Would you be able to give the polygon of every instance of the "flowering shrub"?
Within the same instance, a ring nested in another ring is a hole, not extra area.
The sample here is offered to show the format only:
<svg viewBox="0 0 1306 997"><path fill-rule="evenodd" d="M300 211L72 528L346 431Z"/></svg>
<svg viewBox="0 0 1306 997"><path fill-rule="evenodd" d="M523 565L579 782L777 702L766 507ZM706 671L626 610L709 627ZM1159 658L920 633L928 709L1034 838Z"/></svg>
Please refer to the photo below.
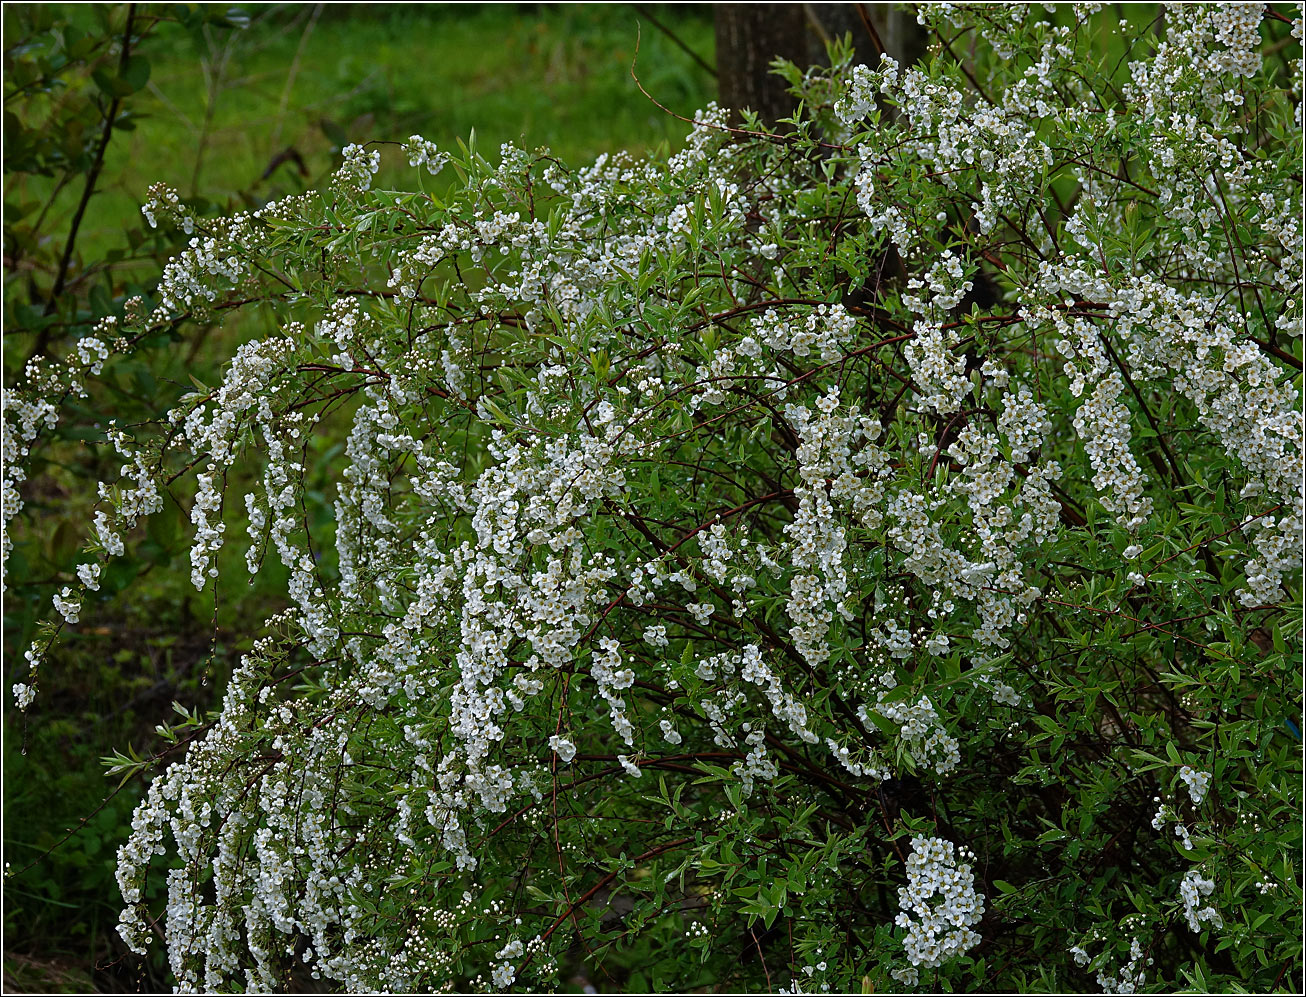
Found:
<svg viewBox="0 0 1306 997"><path fill-rule="evenodd" d="M1253 4L1169 8L1161 32L1087 10L938 5L920 13L939 41L926 65L786 70L805 108L779 135L700 111L684 150L659 161L607 156L584 170L506 146L498 164L415 137L400 150L351 147L329 188L219 221L195 217L161 184L143 209L150 223L195 231L157 290L6 396L5 523L20 511L24 461L75 396L159 323L269 319L277 330L238 348L218 386L195 385L153 424L104 430L123 462L13 694L28 709L64 635L90 617L98 576L181 481L193 481L191 580L216 593L234 546L248 571L284 570L285 597L239 663L219 711L164 728L166 768L121 756L113 770L153 774L118 859L123 939L143 952L158 924L181 989L274 989L303 973L349 990L543 989L574 979L627 989L995 990L1275 989L1299 978L1299 677L1302 519L1300 17ZM381 155L406 157L419 190L373 190ZM147 909L147 877L167 877L166 910ZM423 193L424 174L457 171L447 196ZM314 528L310 505L330 501L330 528ZM325 499L305 483L322 472L336 481ZM965 36L977 54L961 68L953 48Z"/></svg>

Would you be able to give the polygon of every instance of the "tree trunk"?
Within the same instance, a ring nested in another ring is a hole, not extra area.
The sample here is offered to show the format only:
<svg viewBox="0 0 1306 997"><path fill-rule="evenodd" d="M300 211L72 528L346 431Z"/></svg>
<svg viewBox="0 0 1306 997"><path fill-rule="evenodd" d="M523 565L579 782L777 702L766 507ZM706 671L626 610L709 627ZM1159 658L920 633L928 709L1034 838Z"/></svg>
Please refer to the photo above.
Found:
<svg viewBox="0 0 1306 997"><path fill-rule="evenodd" d="M769 71L770 63L779 56L804 68L825 62L825 44L848 33L852 36L856 62L878 67L882 50L905 67L914 63L924 54L927 40L913 13L890 3L761 4L720 3L715 5L716 61L721 105L737 112L745 107L754 110L768 126L792 114L796 107L783 80Z"/></svg>
<svg viewBox="0 0 1306 997"><path fill-rule="evenodd" d="M756 112L768 126L792 114L797 104L786 92L786 82L770 72L770 64L777 56L804 66L808 60L805 11L802 4L745 4L723 3L715 5L716 56L720 104L736 112L747 107Z"/></svg>

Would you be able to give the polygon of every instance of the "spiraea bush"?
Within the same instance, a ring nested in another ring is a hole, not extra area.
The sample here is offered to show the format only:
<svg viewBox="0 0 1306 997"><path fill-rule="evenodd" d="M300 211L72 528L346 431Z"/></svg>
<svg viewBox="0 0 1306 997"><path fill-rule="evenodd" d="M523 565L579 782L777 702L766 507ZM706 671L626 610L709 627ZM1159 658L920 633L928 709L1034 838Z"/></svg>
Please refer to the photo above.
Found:
<svg viewBox="0 0 1306 997"><path fill-rule="evenodd" d="M118 859L123 939L138 952L160 937L181 990L267 990L314 980L349 990L612 989L1290 991L1300 984L1302 431L1301 10L1234 3L1151 10L936 5L920 12L936 43L922 65L783 67L804 104L779 130L700 111L682 152L642 162L616 155L581 169L505 145L494 164L467 146L352 146L329 187L223 220L195 217L161 184L143 209L149 222L194 233L157 288L6 395L5 524L23 530L24 466L66 407L154 329L252 317L279 330L239 346L220 381L162 399L156 421L118 426L104 409L99 439L122 458L14 689L19 707L39 710L41 677L94 608L99 576L173 493L191 510L193 585L217 593L227 568L284 572L285 591L229 682L220 709L167 726L153 757L113 759L113 771L150 780ZM410 190L374 189L380 156L405 157L416 170ZM149 879L166 880L166 906L149 907Z"/></svg>

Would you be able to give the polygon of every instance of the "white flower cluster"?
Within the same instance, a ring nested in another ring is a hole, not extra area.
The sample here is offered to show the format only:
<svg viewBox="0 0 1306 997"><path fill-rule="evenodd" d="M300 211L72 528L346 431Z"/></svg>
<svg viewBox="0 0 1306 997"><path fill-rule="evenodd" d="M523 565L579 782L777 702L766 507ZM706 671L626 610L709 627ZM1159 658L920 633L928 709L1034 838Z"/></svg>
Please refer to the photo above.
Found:
<svg viewBox="0 0 1306 997"><path fill-rule="evenodd" d="M37 395L87 397L84 377L98 375L111 351L103 340L117 331L117 319L110 316L97 323L94 336L80 338L71 356L63 363L35 360L26 368L23 390L0 392L0 406L4 414L3 466L3 554L6 560L13 544L8 525L24 505L17 488L26 477L24 460L38 441L42 429L49 431L57 425L57 405ZM125 547L121 531L133 528L140 519L164 508L157 472L111 419L103 434L116 453L127 460L118 470L124 482L114 486L98 481L96 490L99 503L110 507L97 509L92 516L93 535L87 538L88 545L100 548L106 557L123 555ZM64 625L79 622L85 592L98 590L103 563L98 560L77 566L78 588L66 585L52 597L52 606ZM25 655L29 668L28 681L15 688L15 696L24 710L31 704L36 694L38 666L55 639L36 641ZM141 304L138 298L128 302L134 310Z"/></svg>
<svg viewBox="0 0 1306 997"><path fill-rule="evenodd" d="M1146 956L1139 940L1135 937L1131 940L1130 955L1128 962L1120 968L1117 974L1113 976L1103 969L1097 974L1097 982L1103 993L1134 994L1144 985L1146 980L1146 967L1154 962L1151 956Z"/></svg>
<svg viewBox="0 0 1306 997"><path fill-rule="evenodd" d="M202 590L211 578L216 578L218 573L214 560L223 543L225 525L220 521L210 523L210 516L221 511L222 493L213 486L216 465L210 464L207 473L197 476L198 490L191 511L191 520L196 529L195 541L191 551L192 572L191 581L196 589Z"/></svg>
<svg viewBox="0 0 1306 997"><path fill-rule="evenodd" d="M912 841L912 852L907 861L908 885L899 890L900 913L895 920L896 925L907 930L903 943L906 956L912 967L933 968L964 954L982 939L972 927L980 922L984 911L984 895L975 893L972 866L968 863L957 864L957 850L953 843L937 838L916 837Z"/></svg>
<svg viewBox="0 0 1306 997"><path fill-rule="evenodd" d="M855 318L840 304L821 304L807 310L804 318L800 322L791 314L783 314L770 308L752 322L753 336L739 341L738 351L746 356L757 356L755 341L774 351L789 353L796 357L805 358L814 353L824 361L836 360L843 355L844 349L855 333Z"/></svg>
<svg viewBox="0 0 1306 997"><path fill-rule="evenodd" d="M380 152L376 150L368 151L364 146L357 144L345 145L342 151L342 163L333 176L332 181L336 187L350 194L358 194L366 191L370 188L373 176L380 170Z"/></svg>
<svg viewBox="0 0 1306 997"><path fill-rule="evenodd" d="M186 235L194 234L195 218L181 203L180 196L176 190L162 183L155 183L148 188L148 199L140 210L151 228L157 228L160 219L183 230Z"/></svg>
<svg viewBox="0 0 1306 997"><path fill-rule="evenodd" d="M1152 511L1145 476L1130 451L1132 412L1123 402L1127 358L1135 379L1165 379L1198 404L1202 419L1265 488L1287 500L1288 515L1256 520L1252 528L1257 555L1247 566L1247 587L1238 593L1245 606L1275 604L1285 597L1278 580L1301 564L1301 418L1296 393L1252 340L1240 301L1217 288L1210 294L1185 294L1149 276L1104 272L1103 240L1127 226L1132 194L1102 172L1074 169L1085 193L1069 216L1061 243L1048 239L1038 288L1019 288L1019 314L1031 328L1051 324L1076 396L1090 380L1094 386L1075 423L1092 461L1103 503L1129 530L1140 530ZM1287 303L1274 328L1300 336L1302 310L1300 200L1271 187L1271 163L1239 156L1236 137L1250 125L1235 113L1243 98L1235 81L1257 73L1263 4L1176 7L1166 18L1167 36L1150 58L1133 62L1125 97L1148 120L1170 123L1149 133L1149 170L1167 217L1161 238L1194 267L1239 284L1248 277L1229 264L1224 206L1244 199L1262 206L1256 217L1272 248L1246 247L1244 267L1263 275ZM970 94L886 59L879 71L853 70L836 112L847 125L873 113L878 99L903 111L905 126L865 132L858 186L861 207L875 226L885 228L905 259L923 250L921 226L909 224L899 197L877 186L876 175L908 145L914 157L941 175L941 194L960 185L963 174L976 173L981 195L975 218L985 232L1012 206L1040 195L1028 185L1055 159L1047 129L1060 130L1063 144L1092 148L1115 130L1115 108L1103 115L1092 90L1061 69L1074 63L1078 41L1070 26L1035 25L1046 39L1041 59L991 104L972 107ZM926 403L940 412L955 412L968 387L935 317L920 326L908 354ZM977 26L986 42L1001 47L1008 21L1022 21L1025 12L1013 8ZM945 3L921 11L928 24L960 16ZM1221 100L1229 106L1198 117L1187 102L1191 94L1203 104ZM1102 303L1095 318L1071 315L1076 300ZM917 279L915 287L937 282L947 304L956 293L946 281ZM1106 334L1118 343L1114 358L1102 345ZM928 203L916 203L915 215L933 210ZM931 306L912 298L922 314Z"/></svg>
<svg viewBox="0 0 1306 997"><path fill-rule="evenodd" d="M1185 765L1180 768L1180 776L1188 788L1193 804L1200 805L1208 792L1211 781L1211 773L1195 770L1191 766Z"/></svg>
<svg viewBox="0 0 1306 997"><path fill-rule="evenodd" d="M846 125L851 125L869 116L876 108L877 92L890 90L897 81L898 62L887 55L882 57L881 69L873 71L863 64L851 67L846 83L846 94L836 102L834 110L838 119Z"/></svg>
<svg viewBox="0 0 1306 997"><path fill-rule="evenodd" d="M103 364L108 358L111 351L109 345L102 340L94 336L87 336L78 340L75 349L79 360L87 372L92 375L98 375L102 372ZM116 318L110 315L102 324L102 328L113 329L116 325Z"/></svg>
<svg viewBox="0 0 1306 997"><path fill-rule="evenodd" d="M940 415L949 415L960 410L963 400L972 390L973 384L966 374L965 356L953 354L952 349L960 342L956 330L944 331L938 323L923 320L914 325L914 339L905 346L904 354L910 366L914 382L920 388L922 402Z"/></svg>
<svg viewBox="0 0 1306 997"><path fill-rule="evenodd" d="M622 663L619 643L611 638L602 638L598 643L598 651L592 656L591 673L599 693L607 701L614 730L627 745L634 746L633 727L625 712L626 702L619 692L631 687L635 677L633 669L619 667Z"/></svg>
<svg viewBox="0 0 1306 997"><path fill-rule="evenodd" d="M19 710L25 711L31 704L35 698L36 691L34 687L25 683L15 683L12 687L12 692L14 697L15 703Z"/></svg>
<svg viewBox="0 0 1306 997"><path fill-rule="evenodd" d="M1191 851L1193 847L1191 833L1186 825L1180 821L1174 806L1164 802L1159 795L1152 799L1159 805L1152 819L1151 824L1155 830L1162 831L1168 823L1174 822L1174 836L1179 839L1179 847L1185 851Z"/></svg>
<svg viewBox="0 0 1306 997"><path fill-rule="evenodd" d="M910 278L907 283L907 292L902 295L903 304L916 314L941 322L951 310L957 307L962 300L973 288L973 282L965 279L964 263L952 250L947 250L931 266L923 278ZM915 295L915 291L928 291L928 294Z"/></svg>
<svg viewBox="0 0 1306 997"><path fill-rule="evenodd" d="M0 436L0 591L4 591L4 568L12 548L10 525L24 505L19 489L26 478L26 461L42 435L55 429L59 420L59 408L68 397L87 398L86 378L101 374L104 363L120 342L117 317L108 316L96 324L92 335L80 339L71 355L61 362L39 357L30 361L24 370L19 388L0 390L0 420L4 424ZM139 305L139 299L132 299L129 305Z"/></svg>
<svg viewBox="0 0 1306 997"><path fill-rule="evenodd" d="M71 587L66 586L53 597L54 607L69 625L78 623L81 608L80 600L74 597Z"/></svg>
<svg viewBox="0 0 1306 997"><path fill-rule="evenodd" d="M1073 425L1083 442L1094 472L1093 483L1099 492L1102 505L1107 511L1116 513L1118 522L1128 530L1138 530L1146 521L1152 510L1152 502L1143 492L1147 481L1129 448L1131 412L1118 400L1125 387L1119 374L1113 371L1101 380L1077 410Z"/></svg>
<svg viewBox="0 0 1306 997"><path fill-rule="evenodd" d="M1228 3L1208 6L1196 6L1167 21L1167 38L1151 61L1130 63L1136 98L1146 99L1149 110L1161 111L1164 99L1174 92L1175 77L1185 70L1202 78L1218 78L1225 75L1247 78L1254 76L1261 66L1260 25L1267 5L1263 3Z"/></svg>
<svg viewBox="0 0 1306 997"><path fill-rule="evenodd" d="M161 302L160 310L169 313L201 308L206 303L215 302L223 285L234 287L250 272L250 264L242 256L242 240L238 232L233 231L231 240L214 237L192 238L187 249L170 260L165 267L159 290Z"/></svg>
<svg viewBox="0 0 1306 997"><path fill-rule="evenodd" d="M440 152L436 143L425 139L421 136L414 133L402 147L411 168L424 167L430 175L437 175L449 161L448 155Z"/></svg>
<svg viewBox="0 0 1306 997"><path fill-rule="evenodd" d="M849 620L853 612L844 602L849 588L845 564L846 538L831 501L831 491L842 493L853 486L848 447L858 428L855 415L844 417L834 415L839 403L839 391L833 387L817 403L818 414L814 417L808 408L790 404L784 414L800 437L797 458L801 482L794 490L800 506L786 531L792 539L791 555L796 572L790 583L790 593L786 608L791 621L790 635L800 653L811 665L823 661L830 655L826 636L836 611ZM828 491L826 481L834 478L835 485Z"/></svg>
<svg viewBox="0 0 1306 997"><path fill-rule="evenodd" d="M900 727L900 736L915 761L920 765L933 767L937 774L944 775L956 768L960 761L960 743L946 731L933 704L928 697L922 696L915 702L884 702L887 694L883 692L878 695L879 700L874 711Z"/></svg>
<svg viewBox="0 0 1306 997"><path fill-rule="evenodd" d="M1185 919L1190 930L1196 933L1200 931L1202 923L1209 923L1216 928L1220 928L1223 922L1218 910L1212 906L1202 906L1202 897L1208 896L1214 891L1215 885L1214 881L1203 877L1196 868L1187 870L1180 884L1180 893L1184 906Z"/></svg>

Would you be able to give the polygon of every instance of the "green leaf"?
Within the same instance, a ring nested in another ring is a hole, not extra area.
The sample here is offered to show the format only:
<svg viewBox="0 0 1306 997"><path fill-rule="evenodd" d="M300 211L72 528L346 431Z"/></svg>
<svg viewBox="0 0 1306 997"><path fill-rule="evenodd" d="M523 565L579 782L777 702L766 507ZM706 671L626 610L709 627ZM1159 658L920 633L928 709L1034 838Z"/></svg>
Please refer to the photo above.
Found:
<svg viewBox="0 0 1306 997"><path fill-rule="evenodd" d="M144 55L133 55L128 59L126 65L119 71L119 79L129 88L128 93L133 93L145 87L150 77L151 69L150 61Z"/></svg>
<svg viewBox="0 0 1306 997"><path fill-rule="evenodd" d="M899 727L890 720L874 710L867 708L866 715L877 728L891 738L895 738L899 735L900 731Z"/></svg>
<svg viewBox="0 0 1306 997"><path fill-rule="evenodd" d="M129 95L134 91L132 85L106 69L101 68L92 71L92 79L102 92L112 98L121 98Z"/></svg>

